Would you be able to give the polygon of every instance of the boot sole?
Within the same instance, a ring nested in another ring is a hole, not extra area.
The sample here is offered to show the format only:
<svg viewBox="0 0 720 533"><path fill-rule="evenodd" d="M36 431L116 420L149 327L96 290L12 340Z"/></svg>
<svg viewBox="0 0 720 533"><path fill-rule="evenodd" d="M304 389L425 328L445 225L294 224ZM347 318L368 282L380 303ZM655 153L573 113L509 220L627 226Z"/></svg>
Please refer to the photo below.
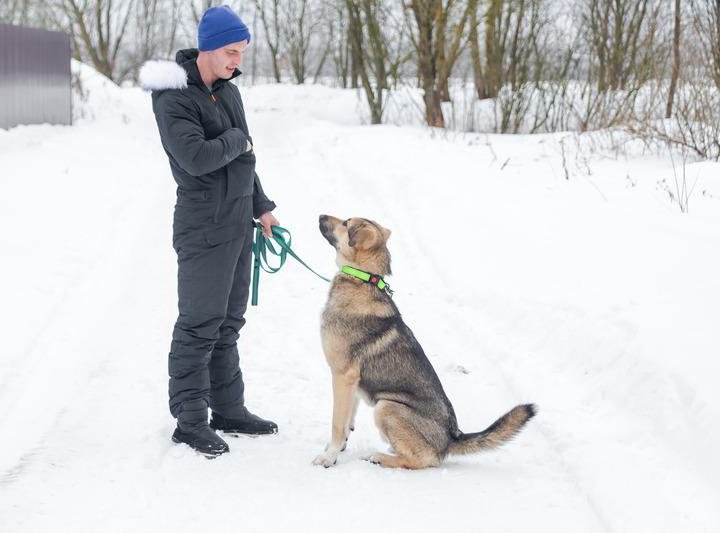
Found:
<svg viewBox="0 0 720 533"><path fill-rule="evenodd" d="M244 436L255 437L267 435L275 435L279 431L275 430L268 432L244 432L228 430L213 428L217 431L221 432L226 435L236 437Z"/></svg>
<svg viewBox="0 0 720 533"><path fill-rule="evenodd" d="M194 448L185 442L178 439L174 436L172 436L171 439L174 443L179 444L185 444L198 454L208 459L214 459L218 457L224 453L226 453L225 451L221 452L205 452Z"/></svg>

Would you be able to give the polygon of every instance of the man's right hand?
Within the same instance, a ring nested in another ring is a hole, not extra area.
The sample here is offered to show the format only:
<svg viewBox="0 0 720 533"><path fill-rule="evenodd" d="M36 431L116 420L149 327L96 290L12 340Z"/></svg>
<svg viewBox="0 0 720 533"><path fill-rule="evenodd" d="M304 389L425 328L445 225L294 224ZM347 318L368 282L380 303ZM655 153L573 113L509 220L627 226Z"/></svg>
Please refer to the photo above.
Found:
<svg viewBox="0 0 720 533"><path fill-rule="evenodd" d="M273 236L272 230L272 226L278 226L281 224L279 222L272 213L273 212L268 211L260 216L258 220L261 224L263 228L263 235L269 238Z"/></svg>

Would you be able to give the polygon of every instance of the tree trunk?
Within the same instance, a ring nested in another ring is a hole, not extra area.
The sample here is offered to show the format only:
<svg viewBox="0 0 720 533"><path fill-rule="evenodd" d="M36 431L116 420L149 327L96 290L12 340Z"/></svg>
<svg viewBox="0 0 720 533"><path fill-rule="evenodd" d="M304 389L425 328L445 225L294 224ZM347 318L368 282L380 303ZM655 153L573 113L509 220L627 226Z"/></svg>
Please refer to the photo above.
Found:
<svg viewBox="0 0 720 533"><path fill-rule="evenodd" d="M281 83L281 75L278 63L278 56L280 45L280 36L278 16L279 16L278 7L278 0L272 0L272 13L273 23L271 29L264 2L259 0L255 0L256 9L260 16L263 26L266 42L269 52L274 76L276 83Z"/></svg>
<svg viewBox="0 0 720 533"><path fill-rule="evenodd" d="M471 59L473 70L474 83L478 99L482 100L488 98L487 93L487 88L484 79L482 63L480 55L477 12L478 8L478 0L469 0L470 20L469 37L470 45Z"/></svg>
<svg viewBox="0 0 720 533"><path fill-rule="evenodd" d="M665 118L669 119L672 115L673 104L679 75L680 61L680 53L681 11L680 12L681 4L680 0L675 0L675 14L674 25L673 48L673 62L671 78L667 104Z"/></svg>
<svg viewBox="0 0 720 533"><path fill-rule="evenodd" d="M501 36L500 28L502 21L502 11L504 0L489 0L489 5L486 12L485 19L486 68L485 69L485 96L488 98L493 98L497 96L502 82L503 54L503 36Z"/></svg>
<svg viewBox="0 0 720 533"><path fill-rule="evenodd" d="M437 29L435 20L437 9L442 10L442 2L438 0L427 2L419 0L413 0L410 7L414 16L417 26L417 34L414 42L418 58L418 70L421 86L424 92L423 96L425 107L426 122L429 126L444 128L445 126L441 105L441 96L436 85L438 78L436 48L434 49L433 32Z"/></svg>

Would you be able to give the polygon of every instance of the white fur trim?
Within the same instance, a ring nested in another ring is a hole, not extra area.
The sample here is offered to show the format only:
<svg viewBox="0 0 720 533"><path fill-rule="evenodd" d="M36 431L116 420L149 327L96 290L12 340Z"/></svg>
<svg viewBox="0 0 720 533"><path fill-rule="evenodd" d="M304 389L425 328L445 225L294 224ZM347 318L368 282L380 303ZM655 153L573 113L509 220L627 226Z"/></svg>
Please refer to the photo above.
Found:
<svg viewBox="0 0 720 533"><path fill-rule="evenodd" d="M139 81L142 88L148 90L183 89L187 87L187 73L180 65L172 61L160 60L162 61L147 61L142 67L139 74Z"/></svg>

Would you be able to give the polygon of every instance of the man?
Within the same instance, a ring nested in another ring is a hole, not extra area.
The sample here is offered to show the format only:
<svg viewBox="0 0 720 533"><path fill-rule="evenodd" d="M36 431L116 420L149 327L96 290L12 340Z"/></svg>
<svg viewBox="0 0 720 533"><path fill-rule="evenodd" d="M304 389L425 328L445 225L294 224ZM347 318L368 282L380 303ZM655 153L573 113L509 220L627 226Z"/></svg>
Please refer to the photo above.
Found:
<svg viewBox="0 0 720 533"><path fill-rule="evenodd" d="M152 91L153 107L162 143L178 186L173 228L173 245L178 255L178 318L174 328L169 359L169 406L178 423L171 440L184 443L210 457L229 451L228 445L214 430L230 433L267 434L278 432L276 424L253 415L244 407L244 387L237 348L238 332L245 322L252 258L253 218L260 220L265 235L271 236L271 226L280 225L271 212L276 206L264 193L255 169L255 156L238 88L228 81L238 76L243 54L250 42L249 29L228 6L211 7L204 14L198 26L198 49L179 50L175 62L148 62L141 71L141 84ZM208 406L213 413L208 425Z"/></svg>

